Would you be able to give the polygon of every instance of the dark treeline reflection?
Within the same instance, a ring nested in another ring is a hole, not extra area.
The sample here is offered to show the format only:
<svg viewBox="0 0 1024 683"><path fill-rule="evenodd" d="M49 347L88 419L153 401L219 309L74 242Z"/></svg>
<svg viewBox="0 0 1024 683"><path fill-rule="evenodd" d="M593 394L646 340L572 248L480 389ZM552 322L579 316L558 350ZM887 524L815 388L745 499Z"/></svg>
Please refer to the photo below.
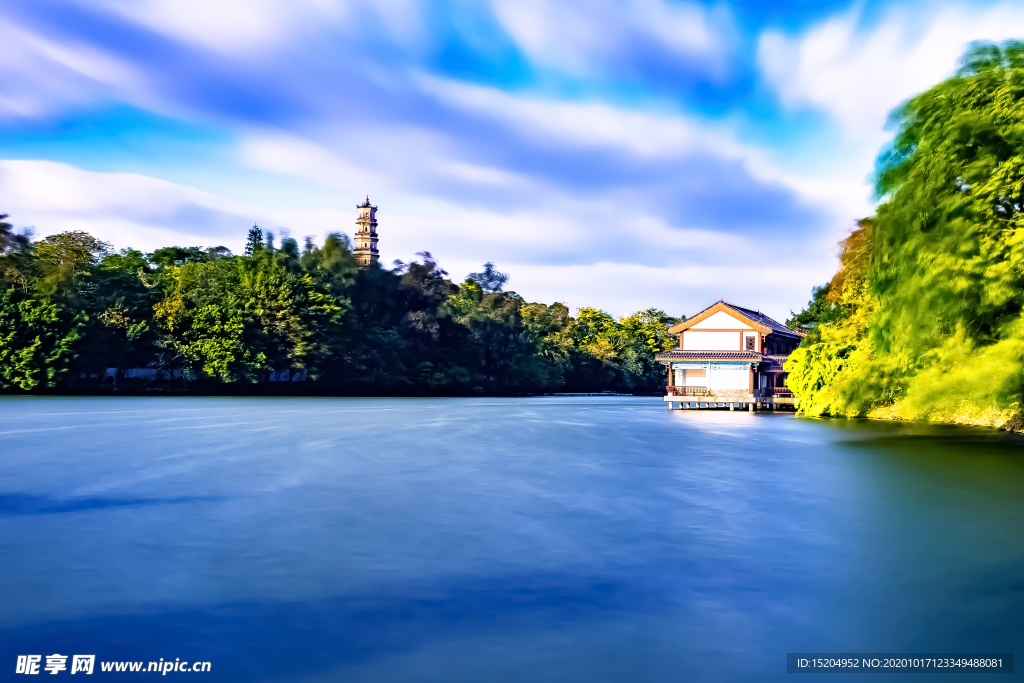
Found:
<svg viewBox="0 0 1024 683"><path fill-rule="evenodd" d="M502 291L509 277L488 264L461 284L452 282L427 251L419 254L421 261L358 269L346 235L331 234L322 245L285 239L278 245L254 227L243 257L221 247L168 247L146 254L129 248L113 254L109 245L84 232L67 232L37 240L16 231L0 214L0 387L5 391L89 391L104 387L205 391L295 391L331 394L487 394L607 390L640 393L657 391L664 380L653 354L672 345L667 329L678 320L654 308L617 319L595 308L582 308L573 316L564 304L529 303L512 291Z"/></svg>

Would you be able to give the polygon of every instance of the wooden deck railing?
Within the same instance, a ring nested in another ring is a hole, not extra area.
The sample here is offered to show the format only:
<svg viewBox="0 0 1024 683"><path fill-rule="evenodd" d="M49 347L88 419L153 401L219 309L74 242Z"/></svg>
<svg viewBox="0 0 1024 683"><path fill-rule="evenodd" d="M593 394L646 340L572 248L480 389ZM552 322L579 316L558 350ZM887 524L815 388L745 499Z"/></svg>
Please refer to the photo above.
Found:
<svg viewBox="0 0 1024 683"><path fill-rule="evenodd" d="M754 397L759 398L779 397L782 398L793 398L792 390L788 387L768 387L766 388L759 388L754 390Z"/></svg>
<svg viewBox="0 0 1024 683"><path fill-rule="evenodd" d="M708 389L704 387L688 386L684 387L674 386L668 386L667 391L668 395L683 396L704 396L708 394Z"/></svg>
<svg viewBox="0 0 1024 683"><path fill-rule="evenodd" d="M688 386L689 387L669 386L666 387L667 395L674 396L706 396L710 393L708 388L704 387ZM787 387L770 387L766 388L756 388L753 393L754 398L768 398L772 397L789 398L793 397L791 389Z"/></svg>

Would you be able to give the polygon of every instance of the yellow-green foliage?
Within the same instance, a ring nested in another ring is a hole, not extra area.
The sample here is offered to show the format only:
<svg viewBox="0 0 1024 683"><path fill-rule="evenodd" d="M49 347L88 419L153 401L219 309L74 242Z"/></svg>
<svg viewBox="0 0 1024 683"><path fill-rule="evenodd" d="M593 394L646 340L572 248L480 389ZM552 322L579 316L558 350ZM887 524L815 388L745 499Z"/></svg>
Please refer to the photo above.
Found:
<svg viewBox="0 0 1024 683"><path fill-rule="evenodd" d="M172 283L165 296L154 308L155 316L166 333L165 345L179 355L188 369L197 376L206 376L229 382L245 379L253 380L267 367L266 356L261 352L255 352L244 342L245 327L242 316L207 294L207 290L216 291L216 284L231 272L207 263L187 263L181 266L170 266L168 275Z"/></svg>
<svg viewBox="0 0 1024 683"><path fill-rule="evenodd" d="M859 372L869 359L870 344L867 335L867 322L872 311L872 304L866 280L869 257L870 221L862 221L860 226L842 244L840 269L827 289L827 297L834 313L829 316L829 320L810 330L799 348L792 353L786 364L789 375L787 383L797 398L801 410L808 415L856 416L860 408L849 399L856 393L856 383L860 381Z"/></svg>
<svg viewBox="0 0 1024 683"><path fill-rule="evenodd" d="M899 127L892 148L883 158L876 181L883 200L863 234L865 249L860 268L852 268L844 261L837 278L863 282L864 291L845 319L822 324L793 356L789 383L807 414L868 415L898 419L922 419L973 424L1002 424L1019 409L1024 377L1024 47L1013 42L1001 48L986 46L968 53L962 73L909 100L895 114Z"/></svg>
<svg viewBox="0 0 1024 683"><path fill-rule="evenodd" d="M905 398L888 405L881 405L868 412L869 416L891 419L925 419L931 421L984 426L999 426L1005 424L1019 409L1019 394L1021 378L1024 374L1024 330L1018 319L1004 338L991 345L980 347L960 327L940 347L929 351L923 370L908 379Z"/></svg>

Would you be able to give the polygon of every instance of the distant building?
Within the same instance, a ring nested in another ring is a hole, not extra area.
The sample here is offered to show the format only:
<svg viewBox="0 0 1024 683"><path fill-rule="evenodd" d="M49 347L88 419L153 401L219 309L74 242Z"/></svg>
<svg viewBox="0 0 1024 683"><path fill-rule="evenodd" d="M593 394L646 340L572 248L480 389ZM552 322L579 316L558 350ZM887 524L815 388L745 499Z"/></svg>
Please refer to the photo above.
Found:
<svg viewBox="0 0 1024 683"><path fill-rule="evenodd" d="M359 212L356 222L357 226L354 243L355 247L354 254L360 267L364 267L379 261L379 254L377 246L378 242L378 237L376 232L377 222L375 215L378 207L371 205L368 196L363 204L357 205Z"/></svg>
<svg viewBox="0 0 1024 683"><path fill-rule="evenodd" d="M668 377L666 401L695 407L724 405L753 409L756 404L793 405L793 397L785 382L787 374L782 364L799 344L802 336L760 312L719 301L691 318L671 328L670 332L679 334L679 348L657 354L655 359L666 366Z"/></svg>

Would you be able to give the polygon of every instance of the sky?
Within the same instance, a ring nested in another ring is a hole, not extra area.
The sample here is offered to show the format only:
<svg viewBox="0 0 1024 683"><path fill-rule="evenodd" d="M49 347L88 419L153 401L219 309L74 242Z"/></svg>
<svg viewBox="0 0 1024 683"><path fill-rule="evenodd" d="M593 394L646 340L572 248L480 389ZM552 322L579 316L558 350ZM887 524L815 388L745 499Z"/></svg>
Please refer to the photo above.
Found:
<svg viewBox="0 0 1024 683"><path fill-rule="evenodd" d="M874 207L871 174L892 133L888 115L900 102L953 74L971 42L1024 38L1024 4L1017 2L839 2L811 0L696 3L667 0L71 0L3 0L0 17L0 211L37 237L83 229L121 249L224 245L239 253L251 225L300 240L355 230L356 207L367 195L377 207L382 264L428 251L457 282L489 261L511 276L508 286L530 301L602 308L616 316L655 306L675 315L693 315L720 298L783 319L835 272L837 242Z"/></svg>

